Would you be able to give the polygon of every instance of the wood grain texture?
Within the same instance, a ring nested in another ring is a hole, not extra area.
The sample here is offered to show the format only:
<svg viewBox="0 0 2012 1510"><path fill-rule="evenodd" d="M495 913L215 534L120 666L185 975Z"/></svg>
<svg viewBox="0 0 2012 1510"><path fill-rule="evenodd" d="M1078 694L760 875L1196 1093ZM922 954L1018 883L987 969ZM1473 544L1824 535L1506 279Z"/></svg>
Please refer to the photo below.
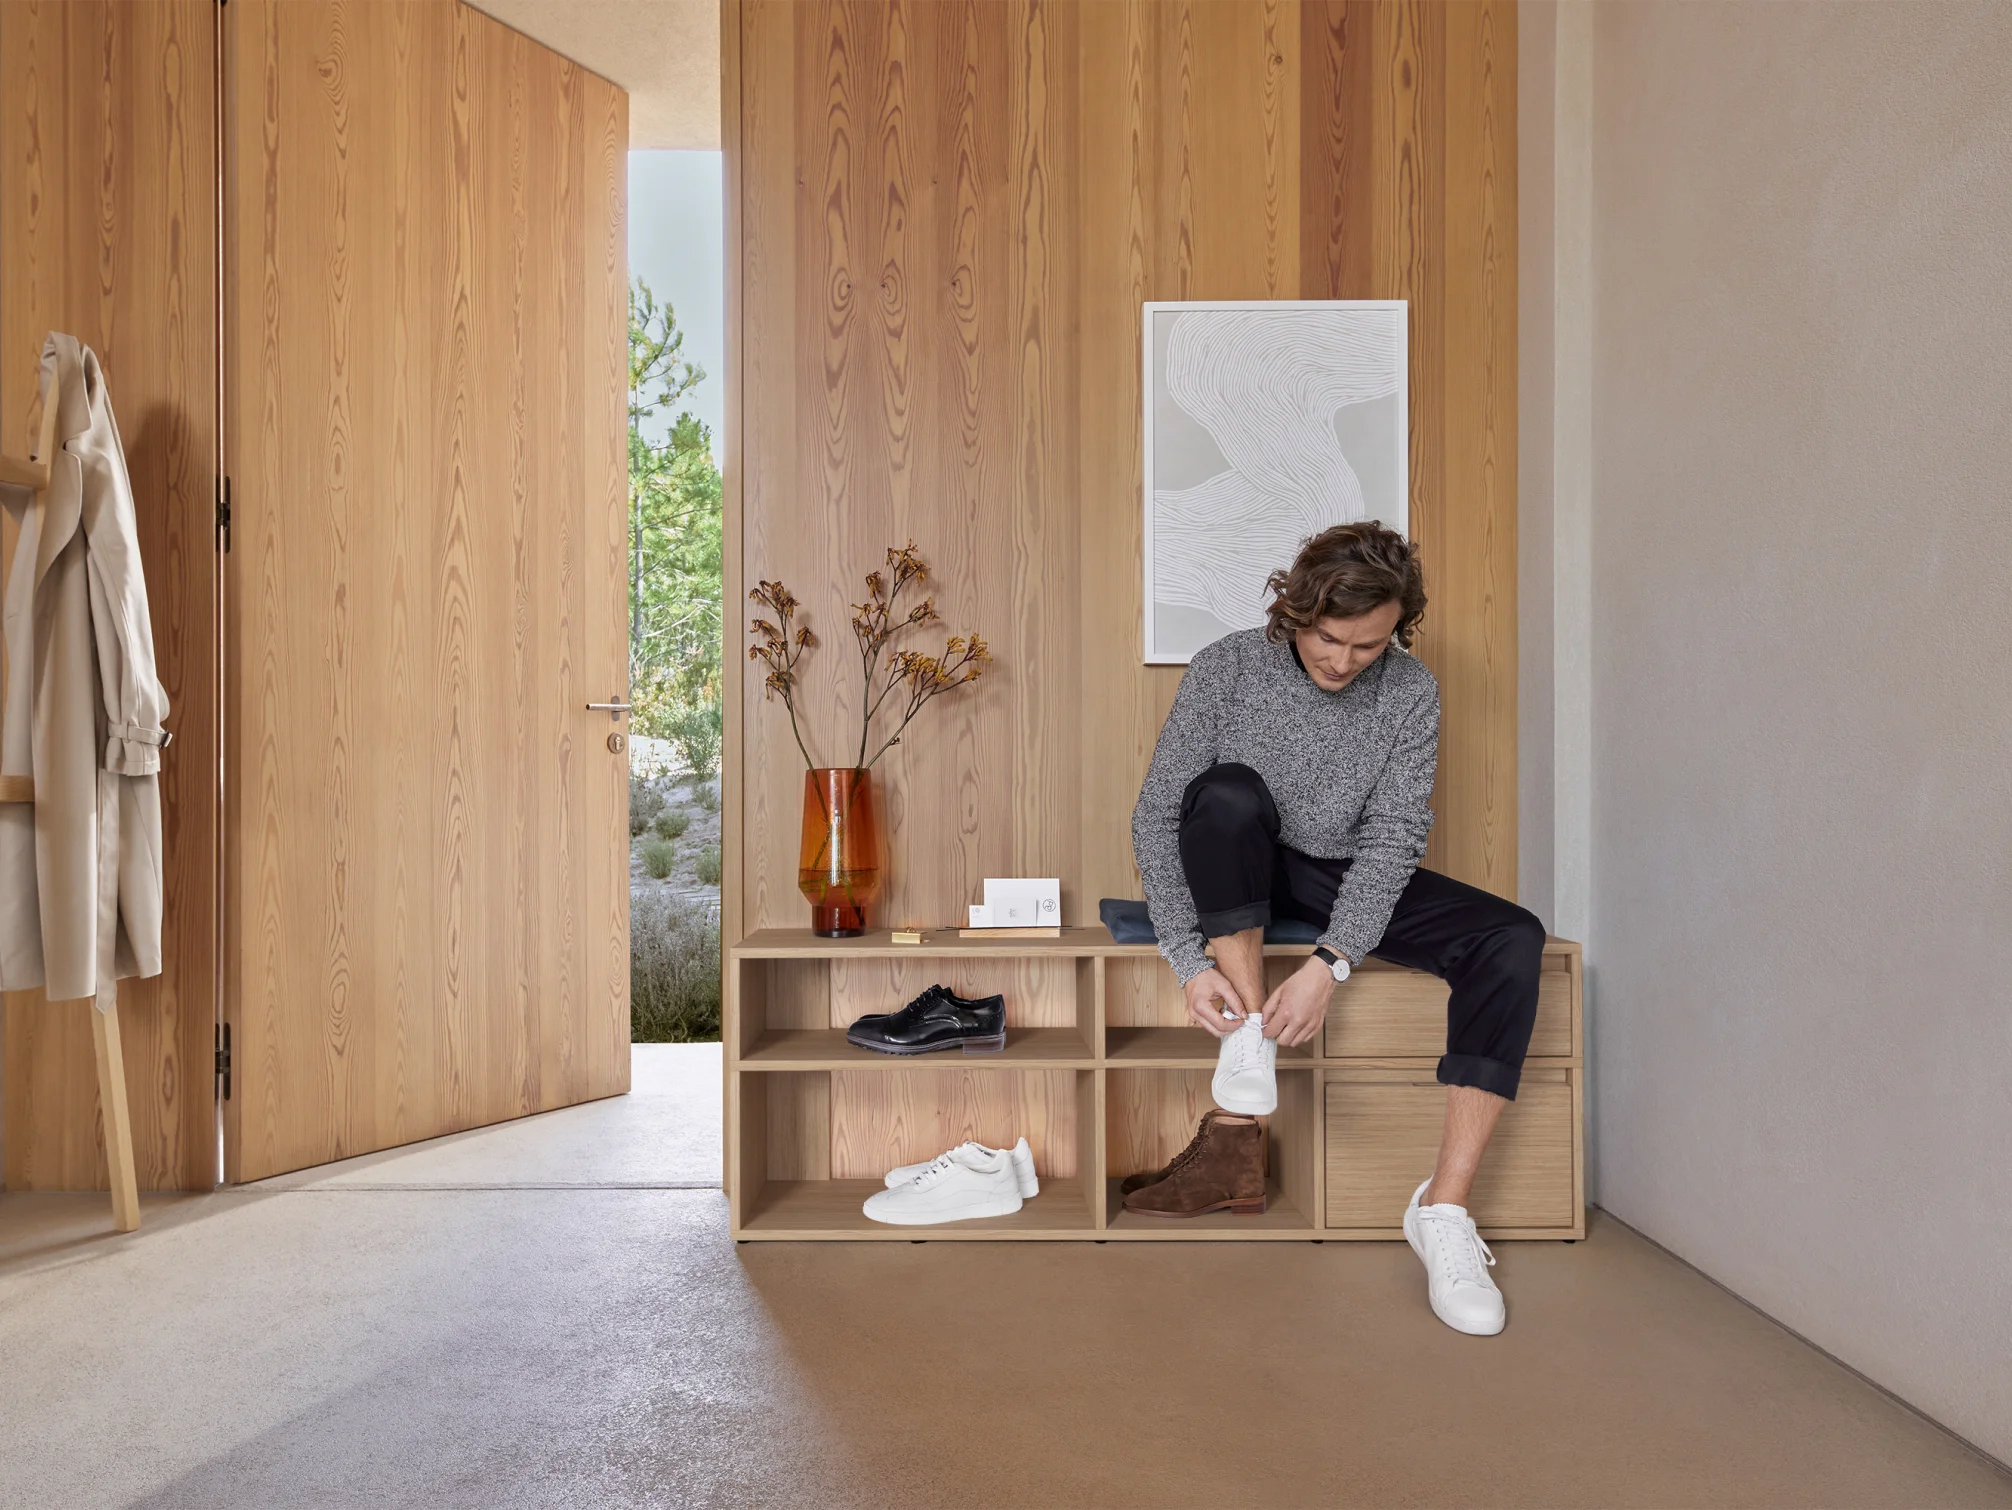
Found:
<svg viewBox="0 0 2012 1510"><path fill-rule="evenodd" d="M1078 1011L1076 966L1073 960L1032 958L1015 960L838 960L831 963L831 1028L843 1028L865 1014L896 1011L933 983L941 983L965 998L1004 995L1008 1028L1076 1025Z"/></svg>
<svg viewBox="0 0 2012 1510"><path fill-rule="evenodd" d="M1060 1070L969 1069L931 1066L891 1073L875 1069L830 1072L830 1179L878 1178L897 1165L925 1161L965 1141L974 1140L996 1147L1010 1147L1021 1135L1027 1138L1040 1176L1066 1178L1078 1174L1078 1076L1087 1072Z"/></svg>
<svg viewBox="0 0 2012 1510"><path fill-rule="evenodd" d="M120 1028L141 1189L208 1189L215 1181L215 1106L212 1071L217 982L218 565L213 542L218 420L216 97L215 11L211 0L24 0L0 6L0 433L0 446L24 456L32 444L39 351L49 329L72 333L100 355L127 456L157 657L175 739L163 756L164 974L151 980L120 982ZM4 1102L7 1189L105 1188L89 1007L22 992L7 998L0 1102ZM0 525L0 564L11 558L11 526Z"/></svg>
<svg viewBox="0 0 2012 1510"><path fill-rule="evenodd" d="M1328 1074L1325 1087L1326 1221L1330 1227L1394 1228L1419 1182L1433 1172L1444 1116L1445 1092L1429 1075L1397 1070L1362 1069ZM1575 1202L1574 1070L1526 1069L1517 1099L1506 1107L1475 1181L1469 1207L1480 1227L1573 1229L1582 1209Z"/></svg>
<svg viewBox="0 0 2012 1510"><path fill-rule="evenodd" d="M1435 1059L1446 1050L1448 988L1442 980L1416 972L1391 969L1362 969L1336 988L1323 1031L1325 1057L1335 1058L1417 1057ZM1550 955L1539 977L1539 1006L1528 1052L1531 1059L1571 1059L1576 1041L1572 1019L1573 991L1567 956Z"/></svg>
<svg viewBox="0 0 2012 1510"><path fill-rule="evenodd" d="M952 944L915 956L872 938L814 942L804 930L766 930L730 950L726 1023L729 1142L736 1235L744 1236L756 1210L766 1238L847 1236L845 1224L791 1227L793 1221L822 1223L835 1194L801 1185L884 1173L898 1149L971 1135L995 1142L1044 1124L1052 1141L1070 1136L1052 1120L1062 1085L1073 1078L1075 1168L1116 1176L1159 1165L1184 1145L1209 1105L1216 1046L1191 1027L1162 1025L1157 958L1139 946L1092 941L1098 930L1076 929L1055 940L1023 940L1024 968L1073 972L1080 1016L1076 1025L1019 1028L1004 1054L918 1061L863 1055L827 1026L833 975L949 965L1004 972L1011 961L999 945ZM1273 1208L1263 1221L1182 1224L1186 1239L1269 1239L1320 1228L1336 1238L1396 1239L1403 1199L1432 1162L1445 1098L1433 1072L1443 1044L1445 986L1431 977L1373 960L1350 982L1335 1010L1359 1019L1339 1034L1280 1054L1280 1108L1272 1120ZM1584 1235L1581 947L1553 938L1547 945L1536 1047L1556 1052L1530 1060L1513 1120L1516 1127L1487 1157L1492 1237L1551 1238ZM1165 1224L1126 1219L1112 1187L1088 1184L1087 1227L1061 1235L1165 1240ZM1268 951L1267 972L1290 970L1304 949L1278 945ZM1104 1021L1112 1012L1148 1018L1145 1024ZM1026 1223L1006 1223L998 1236L1025 1235ZM1341 1225L1325 1227L1330 1199ZM773 1027L771 1015L808 1026Z"/></svg>
<svg viewBox="0 0 2012 1510"><path fill-rule="evenodd" d="M1514 9L1498 0L1306 0L950 4L735 1L728 49L734 400L726 468L739 487L732 610L753 578L787 580L825 642L806 669L804 708L819 760L839 760L860 702L845 620L881 550L912 537L935 568L934 595L952 627L986 633L999 668L970 695L935 707L880 768L892 835L885 918L954 917L988 874L1059 874L1068 921L1089 921L1101 895L1138 895L1128 816L1180 671L1140 665L1140 303L1167 298L1402 297L1412 302L1413 515L1433 597L1421 650L1446 694L1433 865L1507 896L1515 874ZM728 747L740 830L728 845L731 936L803 920L793 874L800 760L782 714L747 666Z"/></svg>
<svg viewBox="0 0 2012 1510"><path fill-rule="evenodd" d="M620 90L463 5L239 2L225 11L230 67L231 460L237 515L230 576L226 1012L236 1031L236 1094L226 1109L226 1171L247 1180L627 1089L626 757L607 750L608 720L583 706L625 689L626 98Z"/></svg>

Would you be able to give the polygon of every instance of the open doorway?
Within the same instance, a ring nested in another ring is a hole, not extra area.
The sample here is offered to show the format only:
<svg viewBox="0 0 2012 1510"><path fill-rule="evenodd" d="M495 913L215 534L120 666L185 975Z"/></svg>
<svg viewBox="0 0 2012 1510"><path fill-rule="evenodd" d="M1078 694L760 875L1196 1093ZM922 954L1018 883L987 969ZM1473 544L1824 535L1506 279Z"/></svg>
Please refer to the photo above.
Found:
<svg viewBox="0 0 2012 1510"><path fill-rule="evenodd" d="M723 724L722 488L718 457L724 410L724 223L722 154L716 151L636 150L629 157L630 255L629 571L631 720L630 837L632 1086L635 1095L666 1099L660 1128L683 1141L717 1137L721 1006L720 925L721 852L719 783Z"/></svg>

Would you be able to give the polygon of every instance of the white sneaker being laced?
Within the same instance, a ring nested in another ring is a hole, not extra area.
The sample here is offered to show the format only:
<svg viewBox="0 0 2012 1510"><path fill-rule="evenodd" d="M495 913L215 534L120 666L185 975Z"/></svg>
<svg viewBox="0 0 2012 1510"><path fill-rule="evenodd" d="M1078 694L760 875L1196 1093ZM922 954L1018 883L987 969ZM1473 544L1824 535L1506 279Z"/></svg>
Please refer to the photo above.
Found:
<svg viewBox="0 0 2012 1510"><path fill-rule="evenodd" d="M1240 1026L1221 1040L1217 1067L1212 1080L1212 1095L1217 1105L1226 1111L1246 1115L1268 1115L1276 1111L1278 1101L1275 1064L1277 1052L1276 1040L1263 1036L1263 1019L1256 1012L1245 1016Z"/></svg>
<svg viewBox="0 0 2012 1510"><path fill-rule="evenodd" d="M1024 1204L1011 1151L985 1149L982 1145L968 1143L946 1153L923 1168L921 1173L897 1187L880 1190L865 1200L863 1214L876 1221L896 1225L924 1225L1013 1214Z"/></svg>
<svg viewBox="0 0 2012 1510"><path fill-rule="evenodd" d="M1496 1261L1465 1207L1451 1204L1419 1205L1422 1196L1431 1183L1429 1179L1419 1186L1403 1216L1404 1235L1427 1269L1430 1304L1435 1314L1448 1326L1468 1335L1496 1335L1504 1329L1506 1314L1504 1297L1487 1271Z"/></svg>
<svg viewBox="0 0 2012 1510"><path fill-rule="evenodd" d="M1028 1142L1023 1135L1010 1150L993 1148L974 1142L967 1142L959 1147L988 1155L1005 1154L1011 1157L1021 1197L1031 1199L1039 1194L1039 1183ZM951 1150L932 1161L899 1166L886 1174L884 1184L891 1189L907 1183L950 1157Z"/></svg>

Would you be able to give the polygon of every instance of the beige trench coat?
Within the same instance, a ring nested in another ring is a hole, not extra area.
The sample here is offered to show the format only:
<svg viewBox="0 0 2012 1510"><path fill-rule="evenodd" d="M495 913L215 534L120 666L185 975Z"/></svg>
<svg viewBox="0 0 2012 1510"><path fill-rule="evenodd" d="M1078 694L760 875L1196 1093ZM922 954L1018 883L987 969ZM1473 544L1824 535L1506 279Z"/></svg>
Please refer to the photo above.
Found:
<svg viewBox="0 0 2012 1510"><path fill-rule="evenodd" d="M0 485L0 500L20 529L4 598L5 702L0 714L0 774L33 776L34 804L0 804L0 989L42 987L50 1001L92 997L109 1006L112 979L160 974L163 872L158 780L167 703L157 675L131 486L99 359L71 336L51 334L41 357L42 402L59 404L51 479L46 492Z"/></svg>

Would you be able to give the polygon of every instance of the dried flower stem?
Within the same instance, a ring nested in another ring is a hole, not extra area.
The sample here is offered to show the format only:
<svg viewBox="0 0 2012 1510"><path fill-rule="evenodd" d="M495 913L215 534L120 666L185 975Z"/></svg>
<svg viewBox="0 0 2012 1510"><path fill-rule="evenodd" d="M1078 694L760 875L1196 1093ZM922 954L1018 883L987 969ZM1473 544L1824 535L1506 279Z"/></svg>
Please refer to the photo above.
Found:
<svg viewBox="0 0 2012 1510"><path fill-rule="evenodd" d="M760 637L760 643L750 646L749 659L762 661L769 669L765 681L765 696L780 695L789 715L793 735L808 769L816 769L801 732L794 696L797 679L796 666L806 651L819 643L808 625L792 629L793 617L799 604L783 583L763 580L749 594L749 599L774 611L777 623L758 617L752 620L751 632Z"/></svg>

